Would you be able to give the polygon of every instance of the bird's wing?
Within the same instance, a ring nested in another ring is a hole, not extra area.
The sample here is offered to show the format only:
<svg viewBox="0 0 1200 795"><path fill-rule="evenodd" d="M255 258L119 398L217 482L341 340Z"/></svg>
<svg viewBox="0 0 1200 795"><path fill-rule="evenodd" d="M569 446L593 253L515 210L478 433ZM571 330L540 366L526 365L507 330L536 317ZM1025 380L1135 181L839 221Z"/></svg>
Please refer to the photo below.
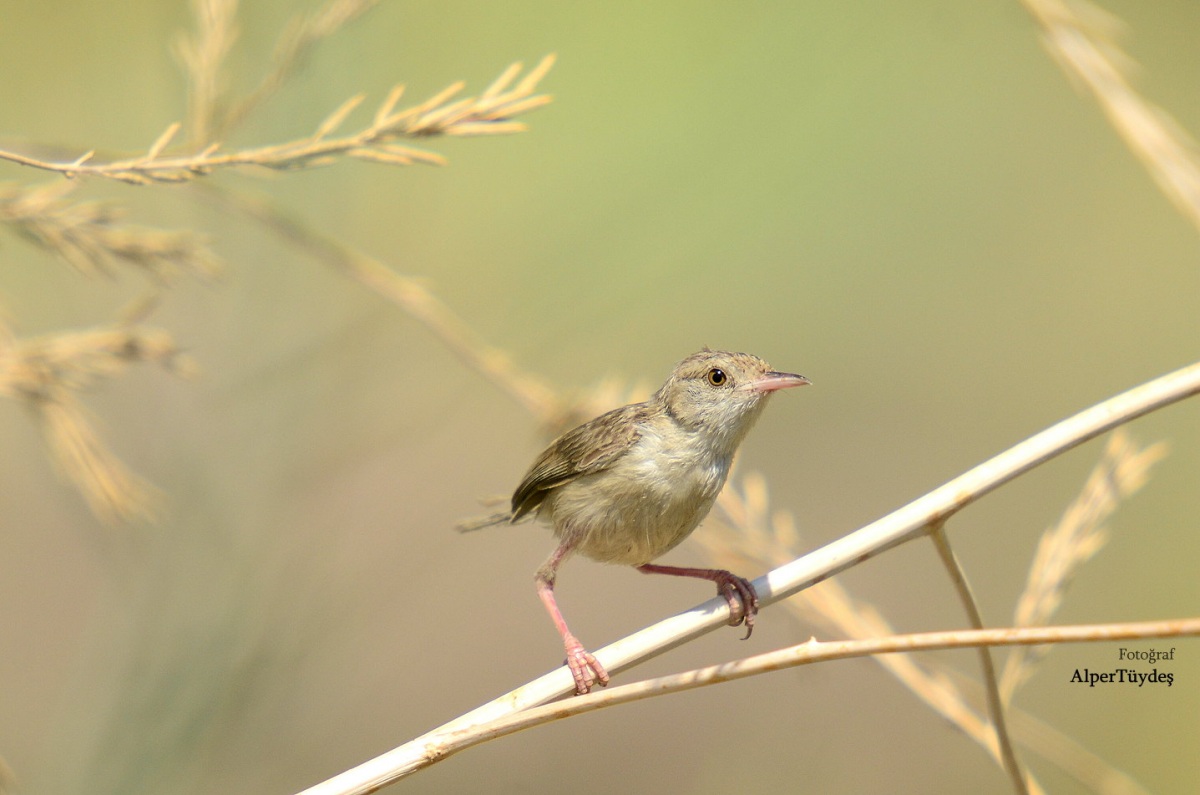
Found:
<svg viewBox="0 0 1200 795"><path fill-rule="evenodd" d="M645 404L632 404L610 411L568 432L556 440L538 457L512 496L512 521L515 522L541 504L549 491L581 476L602 471L608 468L630 449L639 438L638 421L649 410Z"/></svg>

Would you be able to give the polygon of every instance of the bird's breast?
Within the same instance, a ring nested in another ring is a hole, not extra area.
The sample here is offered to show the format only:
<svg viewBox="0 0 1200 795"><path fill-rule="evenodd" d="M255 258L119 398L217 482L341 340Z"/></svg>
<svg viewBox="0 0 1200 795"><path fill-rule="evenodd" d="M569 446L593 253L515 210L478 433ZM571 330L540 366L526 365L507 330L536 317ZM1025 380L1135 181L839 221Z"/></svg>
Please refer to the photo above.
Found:
<svg viewBox="0 0 1200 795"><path fill-rule="evenodd" d="M728 474L731 456L718 455L691 439L670 437L646 430L628 452L606 470L577 479L554 490L547 500L556 534L563 540L574 539L579 552L601 561L637 565L651 561L681 542L706 517Z"/></svg>

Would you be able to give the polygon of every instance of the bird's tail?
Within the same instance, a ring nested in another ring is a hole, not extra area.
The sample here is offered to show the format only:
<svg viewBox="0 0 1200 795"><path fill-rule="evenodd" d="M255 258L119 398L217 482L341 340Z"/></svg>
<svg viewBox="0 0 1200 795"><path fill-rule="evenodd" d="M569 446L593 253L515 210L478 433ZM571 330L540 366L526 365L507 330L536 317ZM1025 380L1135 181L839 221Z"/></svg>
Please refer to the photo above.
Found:
<svg viewBox="0 0 1200 795"><path fill-rule="evenodd" d="M484 516L470 518L460 521L455 525L455 529L461 533L476 531L484 528L500 524L508 523L512 521L513 515L511 511L503 511Z"/></svg>

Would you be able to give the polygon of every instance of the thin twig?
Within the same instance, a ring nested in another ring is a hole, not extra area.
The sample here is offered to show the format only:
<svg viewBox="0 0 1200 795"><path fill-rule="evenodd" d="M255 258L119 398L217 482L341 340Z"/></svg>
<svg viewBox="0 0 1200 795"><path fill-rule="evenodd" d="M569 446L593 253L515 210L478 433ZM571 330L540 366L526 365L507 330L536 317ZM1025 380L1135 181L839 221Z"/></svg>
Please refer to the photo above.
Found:
<svg viewBox="0 0 1200 795"><path fill-rule="evenodd" d="M1029 789L1015 752L1009 731L995 667L988 646L982 644L978 650L988 711L1004 768L1013 784L1014 790L1021 795L1028 795ZM955 554L945 533L944 520L931 526L929 530L930 537L950 577L972 627L978 631L985 628L981 612L974 596L965 572Z"/></svg>

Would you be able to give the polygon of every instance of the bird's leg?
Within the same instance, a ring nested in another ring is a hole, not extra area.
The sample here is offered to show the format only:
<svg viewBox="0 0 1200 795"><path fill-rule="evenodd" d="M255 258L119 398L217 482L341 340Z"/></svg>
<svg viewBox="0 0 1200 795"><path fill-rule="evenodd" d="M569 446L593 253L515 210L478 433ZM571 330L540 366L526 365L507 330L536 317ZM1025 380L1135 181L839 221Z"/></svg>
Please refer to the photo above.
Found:
<svg viewBox="0 0 1200 795"><path fill-rule="evenodd" d="M729 626L737 626L744 623L747 631L743 639L749 638L753 630L754 620L759 608L759 602L755 589L749 581L726 570L678 567L653 564L645 564L637 567L640 572L651 574L664 574L705 579L716 583L719 595L723 596L729 605L730 613Z"/></svg>
<svg viewBox="0 0 1200 795"><path fill-rule="evenodd" d="M553 591L558 567L572 552L573 544L564 541L538 570L535 577L539 596L562 638L566 654L566 661L575 682L576 694L581 695L588 693L595 682L605 687L610 681L609 674L593 655L587 651L581 643L570 631L562 614L557 605Z"/></svg>

